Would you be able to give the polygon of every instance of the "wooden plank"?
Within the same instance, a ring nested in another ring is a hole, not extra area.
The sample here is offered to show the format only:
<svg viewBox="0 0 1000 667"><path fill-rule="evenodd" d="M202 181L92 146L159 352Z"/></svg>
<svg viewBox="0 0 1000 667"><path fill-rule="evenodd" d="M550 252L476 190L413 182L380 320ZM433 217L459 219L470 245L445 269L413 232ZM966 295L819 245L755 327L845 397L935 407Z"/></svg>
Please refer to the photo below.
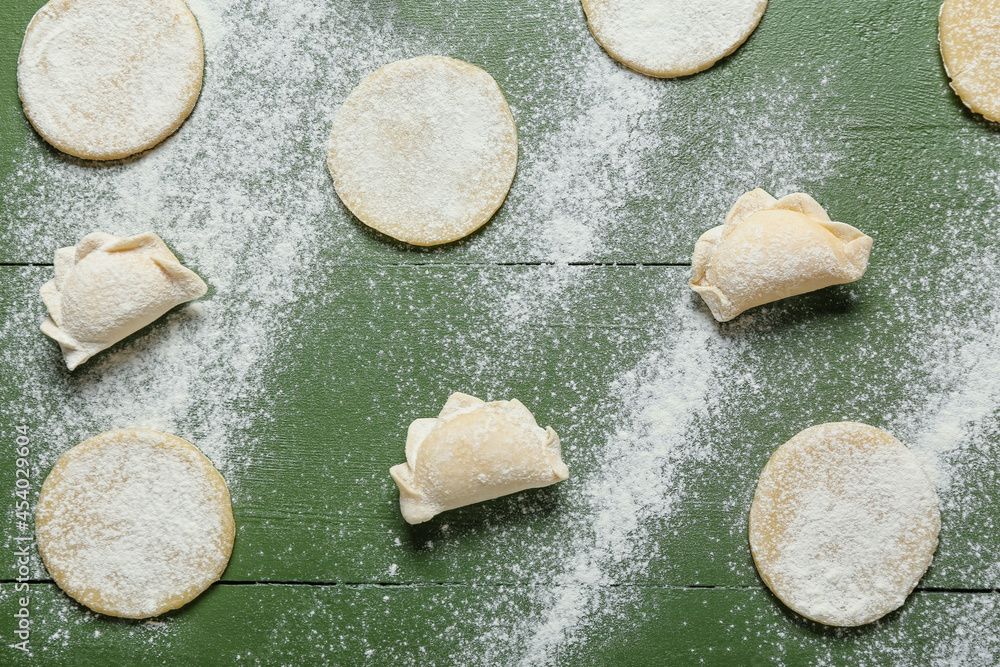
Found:
<svg viewBox="0 0 1000 667"><path fill-rule="evenodd" d="M4 18L0 25L0 172L6 180L16 172L19 155L26 145L38 146L39 139L32 131L24 116L17 92L16 72L18 56L25 29L34 13L45 4L45 0L20 1L16 0L4 0L0 5L0 13ZM6 257L16 256L16 249L5 247ZM10 203L5 196L3 206L6 219Z"/></svg>
<svg viewBox="0 0 1000 667"><path fill-rule="evenodd" d="M555 641L554 659L567 664L997 663L996 600L998 581L996 434L1000 432L995 270L997 134L966 111L948 87L936 49L936 1L772 3L759 29L735 55L703 74L678 81L649 81L614 66L590 37L577 0L358 3L318 5L308 18L263 2L237 2L230 17L252 38L265 23L277 36L246 47L210 47L206 91L186 129L165 146L124 166L79 165L46 148L21 115L13 76L23 27L40 1L0 0L0 262L50 262L53 250L98 226L116 232L156 230L213 285L202 310L182 308L71 374L61 369L56 346L36 331L43 312L36 289L52 275L49 268L0 266L0 491L16 502L16 426L29 431L32 495L61 451L102 429L133 425L161 427L193 440L217 461L233 488L239 535L225 585L151 627L85 614L48 583L35 585L37 660L61 665L160 661L364 664L505 663L548 623L567 622L567 639ZM942 494L943 530L934 565L902 612L856 632L818 628L777 605L756 577L746 543L746 516L757 475L773 449L807 425L850 418L888 428L925 457ZM465 58L495 74L518 120L522 157L512 196L493 222L466 242L432 253L403 248L365 230L337 203L321 154L332 111L364 74L388 60L430 52ZM526 266L534 262L685 263L698 234L719 221L737 194L758 185L780 193L800 188L877 238L872 267L863 282L781 302L717 328L687 289L684 266ZM455 511L416 528L403 524L387 468L402 461L402 436L411 418L433 415L453 389L495 398L518 396L562 436L573 478L565 484ZM14 511L0 513L0 579L16 577L22 528ZM8 638L17 604L8 584L0 597L0 634ZM645 472L638 459L664 478L650 498L629 476ZM273 270L226 267L217 248L244 264ZM558 605L576 605L580 619L561 617ZM636 405L655 409L658 423L647 421ZM47 578L36 556L30 576Z"/></svg>
<svg viewBox="0 0 1000 667"><path fill-rule="evenodd" d="M50 262L54 248L72 243L97 227L124 234L153 228L174 244L203 250L212 229L240 209L273 225L295 223L323 228L326 258L338 263L545 261L687 262L697 235L720 222L738 194L758 186L780 193L802 189L814 195L839 219L856 223L888 245L905 236L916 211L953 207L992 191L988 178L963 187L937 187L996 169L997 152L990 134L949 91L936 49L936 1L772 3L759 29L737 53L703 74L677 81L652 81L617 68L591 38L577 0L534 0L530 3L398 1L319 11L310 21L323 40L289 23L290 52L271 44L266 58L244 55L240 41L209 46L205 93L180 134L149 156L120 166L81 165L46 147L25 121L15 94L15 56L27 17L40 1L5 0L0 81L0 181L6 192L0 217L0 262ZM391 59L431 52L456 56L488 68L511 101L519 127L522 160L511 196L494 221L464 243L431 252L402 247L364 228L339 205L324 163L322 146L333 110L365 73ZM264 4L252 3L224 20L244 21L251 16L285 26ZM205 4L206 30L220 18ZM267 147L255 155L244 141Z"/></svg>
<svg viewBox="0 0 1000 667"><path fill-rule="evenodd" d="M593 635L548 652L531 648L533 612L519 589L503 587L437 586L324 586L278 585L215 586L192 604L151 624L87 614L51 585L31 585L29 605L31 659L7 646L0 646L0 658L8 665L30 664L65 665L177 663L239 664L424 665L475 664L540 664L539 656L547 655L553 664L644 666L648 665L949 664L993 664L1000 650L998 599L995 593L967 594L917 593L903 609L878 624L859 629L839 630L805 622L780 608L761 590L636 588L631 613L594 629ZM11 638L21 595L6 584L0 588L0 623L4 638Z"/></svg>
<svg viewBox="0 0 1000 667"><path fill-rule="evenodd" d="M907 296L908 306L900 311L893 277L877 270L863 281L770 305L734 323L716 328L688 290L684 267L400 267L330 267L321 300L296 317L294 330L281 335L264 380L233 401L248 421L228 437L237 444L223 452L197 401L186 413L163 412L158 393L117 407L118 396L139 390L151 358L174 364L172 330L198 330L182 309L71 375L61 369L57 348L33 328L42 311L34 292L52 269L4 267L6 325L4 443L0 488L13 489L12 429L22 413L39 445L33 453L35 489L60 452L94 433L137 423L175 432L222 456L218 462L232 485L240 534L227 580L342 582L537 582L541 572L560 572L568 549L595 550L596 546L580 540L602 504L617 500L587 494L621 478L616 468L641 472L632 461L606 458L619 429L632 429L637 443L623 449L632 458L661 446L648 465L661 466L670 483L639 504L642 525L627 547L644 566L610 571L611 580L660 585L759 585L747 550L745 522L757 476L774 449L801 429L823 421L857 420L888 428L931 458L937 443L925 441L949 416L935 417L931 400L945 390L934 355L960 354L950 341L932 337L960 311L934 282ZM403 435L411 419L436 414L447 395L456 389L491 398L519 397L561 434L574 478L556 486L448 513L427 524L410 528L402 522L388 468L403 461ZM991 403L968 441L955 442L948 457L930 460L950 480L939 486L945 510L941 547L924 585L949 588L992 588L996 580L997 514L988 501L998 492L989 433L997 424L996 405ZM635 416L628 392L614 386L637 375L653 406L693 393L685 408L703 411L684 431L667 431L660 443ZM686 387L683 357L695 353L710 370L707 388ZM232 326L219 335L240 336L240 301L218 294L207 303L232 315ZM187 385L201 371L183 366L178 380ZM16 532L11 514L0 523L7 536Z"/></svg>

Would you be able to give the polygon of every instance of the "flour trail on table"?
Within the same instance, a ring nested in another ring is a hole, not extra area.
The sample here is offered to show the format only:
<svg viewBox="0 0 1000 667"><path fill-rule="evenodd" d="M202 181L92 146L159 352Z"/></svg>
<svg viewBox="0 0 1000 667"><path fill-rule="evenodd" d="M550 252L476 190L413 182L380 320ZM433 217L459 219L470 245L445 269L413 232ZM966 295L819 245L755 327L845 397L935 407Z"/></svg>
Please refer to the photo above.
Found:
<svg viewBox="0 0 1000 667"><path fill-rule="evenodd" d="M983 315L972 327L940 328L935 339L940 342L934 346L929 369L928 385L932 390L917 413L896 428L906 435L906 443L923 458L933 481L941 494L951 494L955 481L955 459L977 439L987 437L983 432L984 422L994 417L1000 407L1000 343L995 336L1000 327L1000 310Z"/></svg>
<svg viewBox="0 0 1000 667"><path fill-rule="evenodd" d="M738 355L742 341L722 335L712 319L686 292L687 270L677 269L679 282L662 289L662 314L649 351L632 370L621 370L601 410L614 414L618 424L568 454L571 474L568 506L559 533L572 541L545 546L517 571L539 571L530 590L530 612L515 623L491 615L491 609L473 610L473 622L484 629L483 636L462 646L463 654L477 656L475 664L504 664L516 659L522 665L555 664L575 646L593 640L592 635L631 622L637 588L622 584L647 576L651 559L672 560L651 539L689 498L689 485L678 471L716 458L707 419L724 419L724 403L748 381ZM732 120L728 130L714 134L697 152L701 167L687 172L648 173L660 159L660 170L689 147L687 133L653 139L646 134L677 94L669 82L655 82L617 67L603 53L587 54L580 72L570 80L587 92L547 141L547 156L521 165L525 203L515 198L514 208L538 199L544 220L540 242L555 264L514 276L509 284L475 285L476 299L488 300L504 334L497 342L499 359L515 352L524 332L560 321L582 291L594 288L579 269L558 262L586 260L615 251L621 229L663 221L634 219L628 207L653 180L661 183L664 218L688 217L662 227L690 231L691 244L704 229L721 223L734 200L745 191L766 183L783 195L836 176L840 150L813 134L797 108L804 94L787 79L759 75L748 87L747 95L767 110L759 115L735 106L721 110ZM709 126L712 117L690 118L692 124ZM607 178L585 179L588 169ZM576 447L571 436L562 435L566 447Z"/></svg>
<svg viewBox="0 0 1000 667"><path fill-rule="evenodd" d="M383 26L373 26L364 7L343 9L286 0L194 0L190 5L205 38L207 63L203 90L193 114L178 131L155 149L132 159L99 165L82 162L34 145L24 148L19 169L0 185L19 224L11 243L30 256L52 257L53 252L96 230L127 236L152 229L210 285L207 297L179 308L70 373L59 367L59 349L37 332L43 313L37 288L52 277L51 269L25 270L19 309L0 319L3 339L19 342L0 351L0 367L23 385L16 390L26 401L0 408L13 423L28 423L38 436L33 475L39 482L60 454L88 437L113 428L149 428L177 435L197 445L224 475L236 503L246 502L239 479L272 446L259 435L272 420L273 395L303 319L309 318L317 284L311 274L327 245L329 220L340 213L325 164L325 140L335 104L369 71L418 49ZM55 631L37 646L64 647L67 633ZM38 561L33 576L46 576Z"/></svg>
<svg viewBox="0 0 1000 667"><path fill-rule="evenodd" d="M646 184L641 167L654 159L661 140L655 113L659 106L661 93L655 82L624 71L607 58L586 57L579 72L574 73L568 83L574 94L551 114L562 119L557 129L523 159L518 184L511 194L509 205L514 218L532 226L537 231L536 250L546 261L563 262L588 260L609 252L606 227L622 224L621 216L629 201L637 198ZM500 232L494 241L512 242L510 232Z"/></svg>
<svg viewBox="0 0 1000 667"><path fill-rule="evenodd" d="M611 392L627 417L616 432L609 435L597 457L592 474L583 471L580 529L567 551L569 559L541 595L544 611L525 639L527 649L520 662L525 665L544 664L554 659L563 647L576 641L590 622L602 622L602 612L627 618L629 588L610 586L645 572L649 553L649 522L666 518L684 497L685 485L677 473L680 465L710 458L712 450L697 427L726 392L720 385L720 370L728 366L728 347L712 323L688 302L683 301L672 312L682 325L660 349L647 356L634 371L625 374Z"/></svg>

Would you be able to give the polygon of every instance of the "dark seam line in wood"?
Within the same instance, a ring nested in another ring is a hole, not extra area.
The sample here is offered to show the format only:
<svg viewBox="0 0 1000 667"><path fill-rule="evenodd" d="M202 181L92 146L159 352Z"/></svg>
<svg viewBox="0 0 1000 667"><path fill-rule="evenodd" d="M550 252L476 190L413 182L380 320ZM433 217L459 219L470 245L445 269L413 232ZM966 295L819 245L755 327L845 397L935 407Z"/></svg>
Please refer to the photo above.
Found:
<svg viewBox="0 0 1000 667"><path fill-rule="evenodd" d="M544 583L514 583L510 582L498 583L440 581L436 582L308 582L286 581L220 581L215 584L231 586L262 585L336 587L358 588L369 587L402 588L440 586L445 587L526 587L549 586ZM708 585L672 585L666 584L646 585L622 583L604 585L600 588L638 588L676 590L683 591L711 590L754 591L764 590L761 586L747 585L724 586ZM934 587L918 588L913 589L917 593L993 594L1000 594L1000 588L977 588L971 589Z"/></svg>
<svg viewBox="0 0 1000 667"><path fill-rule="evenodd" d="M321 582L297 581L220 581L215 584L231 586L268 585L310 586L329 587L371 587L400 588L437 586L450 587L524 587L529 588L550 585L542 582L533 583L525 582L467 582L445 581L423 582L378 582L374 581L354 582L346 581L342 582L328 581ZM691 586L673 585L645 585L622 583L614 583L598 587L603 588L623 588L628 587L654 589L693 590L709 589L732 590L757 590L758 586L720 586L698 585Z"/></svg>
<svg viewBox="0 0 1000 667"><path fill-rule="evenodd" d="M371 587L394 588L413 588L439 586L448 587L492 588L497 587L525 587L548 586L543 583L517 583L449 582L445 581L431 582L347 582L325 581L320 582L298 581L217 581L212 585L225 586L301 586L358 588ZM653 589L680 590L684 591L711 590L761 591L764 587L751 585L735 586L693 585L686 586L657 584L649 585L618 583L605 586L601 588L622 588L627 587ZM973 588L919 587L914 589L913 593L980 594L1000 594L1000 588ZM54 579L30 579L24 580L0 579L0 585L20 583L54 585Z"/></svg>
<svg viewBox="0 0 1000 667"><path fill-rule="evenodd" d="M962 589L958 588L930 587L922 588L919 587L914 589L914 592L921 593L949 593L972 594L993 594L1000 593L1000 588Z"/></svg>
<svg viewBox="0 0 1000 667"><path fill-rule="evenodd" d="M567 262L563 263L551 262L500 262L483 266L555 266L563 264L569 266L623 267L691 267L691 262L674 263L668 262L579 262Z"/></svg>

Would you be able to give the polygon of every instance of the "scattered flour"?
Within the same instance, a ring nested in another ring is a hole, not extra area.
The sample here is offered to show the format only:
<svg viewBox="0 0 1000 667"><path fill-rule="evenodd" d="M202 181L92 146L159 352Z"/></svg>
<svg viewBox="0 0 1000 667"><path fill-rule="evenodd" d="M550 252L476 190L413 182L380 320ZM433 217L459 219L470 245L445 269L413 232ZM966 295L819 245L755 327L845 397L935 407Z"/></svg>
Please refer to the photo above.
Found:
<svg viewBox="0 0 1000 667"><path fill-rule="evenodd" d="M720 335L709 314L685 294L688 269L676 268L649 279L665 280L661 308L670 308L651 335L652 349L632 370L621 369L600 411L616 415L599 433L577 432L600 442L591 455L581 450L573 502L559 534L572 536L570 543L552 547L518 569L544 572L531 589L531 611L512 627L482 611L477 622L490 629L484 636L462 646L462 651L484 656L485 665L511 661L513 655L521 665L557 664L569 647L587 643L600 629L627 620L636 603L636 590L622 583L650 577L650 563L672 560L653 540L654 531L673 524L673 513L688 499L689 486L679 471L717 464L718 453L706 436L710 418L724 419L728 397L752 384L752 373L739 361L745 342ZM628 213L653 177L639 175L658 158L662 164L687 148L685 135L665 136L651 125L679 92L668 82L654 82L611 65L604 54L584 51L582 72L570 80L584 82L578 114L573 112L546 141L547 155L525 169L545 177L522 184L525 201L512 191L514 208L535 201L550 222L540 241L549 259L558 262L614 256L624 231L642 223ZM706 223L720 224L736 196L766 182L783 195L835 175L840 153L810 132L795 106L801 94L788 77L773 82L762 75L746 92L755 109L732 107L725 111L733 122L697 154L705 161L689 174L660 174L656 181L671 184L660 196L667 229L689 234L691 245ZM505 283L493 281L477 285L474 298L493 297L492 314L506 335L498 341L500 358L510 358L529 332L562 320L568 307L591 285L564 264L555 263ZM576 242L559 245L559 236L576 227L563 227L559 212L579 207L590 233L574 235ZM710 118L696 114L690 122L710 125ZM689 212L690 221L676 219L680 212ZM595 171L603 177L587 179Z"/></svg>
<svg viewBox="0 0 1000 667"><path fill-rule="evenodd" d="M575 530L564 567L549 579L550 583L538 589L541 614L518 628L512 644L525 646L520 665L549 664L565 646L583 640L583 631L592 624L603 622L602 616L623 614L632 591L611 586L645 571L651 520L664 520L682 496L677 491L684 486L677 477L678 463L707 457L711 449L698 439L698 421L707 417L713 400L721 400L717 370L727 363L726 343L718 338L714 327L687 301L674 310L681 327L637 368L623 376L611 394L622 403L625 421L609 434L579 488L574 515Z"/></svg>
<svg viewBox="0 0 1000 667"><path fill-rule="evenodd" d="M954 459L964 452L987 451L989 433L975 424L992 410L998 347L975 319L935 348L936 324L920 320L920 295L939 294L901 268L870 271L868 297L880 290L896 299L872 320L880 327L907 326L913 338L900 346L900 359L926 362L916 371L870 357L883 343L882 328L859 332L855 349L838 350L831 330L804 326L792 316L811 302L766 306L720 330L686 292L686 268L637 269L637 284L656 282L649 305L675 304L640 319L598 309L607 299L587 300L594 289L614 294L613 278L594 278L607 267L567 267L567 263L636 258L684 263L698 234L721 221L736 196L758 186L777 195L809 191L838 218L833 202L843 151L815 129L801 109L836 86L835 63L825 63L831 85L803 90L795 66L781 73L717 69L709 73L740 87L741 97L701 100L685 82L653 81L617 67L588 34L578 2L519 4L498 8L499 21L554 21L552 53L541 59L514 53L496 70L469 57L496 76L518 122L522 155L510 199L472 244L400 257L399 249L367 238L339 205L324 163L326 137L337 107L364 76L390 61L430 53L462 57L454 43L473 53L478 34L443 3L426 3L443 16L441 35L401 34L381 8L274 0L197 0L191 3L207 44L205 88L191 117L174 136L139 159L97 167L27 148L18 171L2 185L16 217L12 241L36 262L96 229L125 236L152 229L211 286L206 300L180 309L69 375L58 368L58 351L35 330L44 312L35 295L52 271L26 266L13 282L26 308L2 317L0 368L20 381L24 404L3 407L6 419L30 421L43 437L36 479L70 446L109 427L148 427L193 441L219 467L240 507L240 475L268 451L255 434L273 420L271 382L314 304L329 306L338 294L317 291L311 275L332 265L464 260L553 265L482 268L463 286L469 311L488 324L475 331L442 328L439 362L466 370L471 387L441 386L441 396L460 388L495 399L543 365L543 351L568 346L560 328L567 324L592 329L561 372L570 406L560 418L567 462L579 472L562 490L511 499L506 511L541 518L527 537L517 524L480 526L476 535L442 528L418 555L447 561L464 539L480 539L484 555L482 578L498 592L492 597L448 590L432 596L424 620L443 639L465 630L458 663L544 664L633 623L637 594L628 581L671 581L675 559L653 537L684 528L702 483L715 465L740 466L743 488L732 490L733 534L745 535L745 509L768 448L740 446L743 423L715 431L727 417L727 397L742 394L752 417L786 438L832 412L886 427L936 466L944 510L956 511L973 470ZM927 629L957 613L986 633L942 639L934 659L972 662L996 652L996 603L969 597L925 613ZM940 377L940 393L901 406L886 400L886 388L853 385L849 369L861 363L877 365L918 389L923 377ZM384 547L345 556L367 573L377 551L392 582L408 582L409 544L388 532ZM331 618L320 656L377 642L382 620L362 619L339 629ZM56 598L43 644L55 651L72 649L73 626L100 622ZM743 631L777 655L789 640L786 620L769 601ZM947 215L957 232L982 212L982 239L992 239L991 202L955 200ZM129 628L156 658L170 649L176 618L161 625ZM891 624L868 645L869 663L906 650ZM710 555L740 582L753 581L748 551ZM426 637L392 653L374 652L372 661L420 663ZM822 381L845 388L841 405L813 406L807 398ZM914 253L902 234L900 245L877 260L879 266L909 267ZM602 358L625 360L605 370L610 387L580 387L573 374L592 379ZM397 414L413 405L411 379L400 376L399 401L374 407ZM754 379L762 367L790 378L779 397ZM385 501L391 482L385 476L360 479L370 499ZM528 561L505 561L511 543L539 545ZM927 254L975 250L977 239L952 243L926 249ZM413 307L401 292L375 300L372 308ZM777 360L759 352L780 335L790 353ZM413 284L458 269L415 267ZM587 358L598 342L623 349L621 356ZM274 629L275 646L285 647L296 625ZM837 652L817 635L803 641L821 654ZM423 367L429 360L410 351L400 368ZM997 151L994 144L969 141L968 153ZM858 296L847 288L833 288L847 308ZM661 116L683 127L675 134L660 131ZM828 354L818 360L801 353L808 347ZM365 597L371 615L384 613ZM533 386L558 387L550 377ZM588 414L610 415L591 425Z"/></svg>
<svg viewBox="0 0 1000 667"><path fill-rule="evenodd" d="M544 138L540 145L527 147L517 186L511 193L508 205L517 220L533 220L537 230L533 254L548 262L586 261L610 255L609 227L621 225L631 202L643 196L646 182L642 175L644 166L654 161L661 141L656 125L661 93L654 82L640 78L620 68L602 54L580 48L585 55L580 72L572 74L568 82L574 94L569 96L569 102L558 101L559 108L549 112L561 119L558 128ZM504 230L494 244L515 242L510 231Z"/></svg>
<svg viewBox="0 0 1000 667"><path fill-rule="evenodd" d="M99 165L83 163L32 144L23 149L19 169L2 184L17 225L11 230L14 243L36 261L51 261L53 251L95 230L128 236L154 228L183 262L205 277L211 291L204 300L176 310L71 373L60 368L57 348L37 332L44 313L37 289L52 277L51 267L7 269L13 302L24 305L0 319L3 340L14 342L0 353L0 365L25 401L0 405L6 421L28 424L37 441L34 478L40 481L61 453L94 434L114 428L147 428L174 434L193 443L210 458L229 483L237 507L243 499L239 478L267 449L259 434L272 419L275 369L280 369L303 319L309 317L315 283L307 278L323 247L324 230L318 222L337 205L323 157L333 98L343 99L362 74L403 55L390 28L357 24L364 12L283 2L204 0L193 3L207 45L205 86L194 112L181 129L154 150L135 159ZM311 32L331 23L341 28L337 40L316 42ZM34 577L46 576L36 561Z"/></svg>

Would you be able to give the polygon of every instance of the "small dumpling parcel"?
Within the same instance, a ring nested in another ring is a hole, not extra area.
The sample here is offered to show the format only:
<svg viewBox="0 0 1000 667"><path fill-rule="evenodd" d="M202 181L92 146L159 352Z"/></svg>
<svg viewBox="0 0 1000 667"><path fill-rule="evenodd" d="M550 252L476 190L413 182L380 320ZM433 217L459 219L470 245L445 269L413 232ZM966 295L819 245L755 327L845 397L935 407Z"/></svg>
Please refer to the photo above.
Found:
<svg viewBox="0 0 1000 667"><path fill-rule="evenodd" d="M560 440L553 429L539 427L532 413L518 400L487 402L463 393L453 393L437 418L415 419L409 427L405 447L406 463L391 467L390 474L400 490L400 509L405 520L411 524L423 523L444 511L533 488L544 487L569 478L569 470L561 458Z"/></svg>
<svg viewBox="0 0 1000 667"><path fill-rule="evenodd" d="M173 307L204 295L208 287L198 275L184 267L156 234L149 232L128 238L95 232L85 236L77 245L58 249L54 258L55 278L42 286L40 292L50 315L42 322L41 331L60 343L68 370L73 370L96 354L158 319Z"/></svg>
<svg viewBox="0 0 1000 667"><path fill-rule="evenodd" d="M700 237L694 250L691 288L702 296L717 321L723 322L733 319L749 308L834 285L854 282L864 275L874 240L851 225L832 221L823 208L808 194L797 193L776 199L760 188L741 196L729 212L724 225L711 229Z"/></svg>

